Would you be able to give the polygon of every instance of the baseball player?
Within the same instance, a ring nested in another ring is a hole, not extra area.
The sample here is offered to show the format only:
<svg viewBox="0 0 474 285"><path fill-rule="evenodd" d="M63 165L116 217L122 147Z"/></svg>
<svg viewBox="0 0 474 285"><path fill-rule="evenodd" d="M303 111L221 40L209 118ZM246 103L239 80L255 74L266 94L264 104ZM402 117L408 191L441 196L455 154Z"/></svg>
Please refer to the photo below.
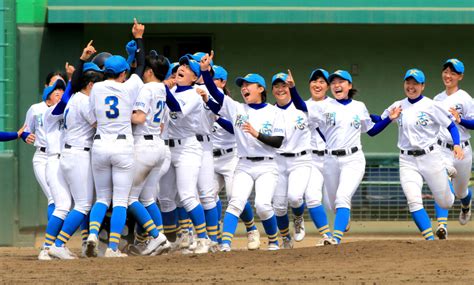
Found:
<svg viewBox="0 0 474 285"><path fill-rule="evenodd" d="M448 177L444 163L439 160L442 150L436 147L440 128L448 128L452 140L454 156L458 159L463 159L463 151L460 145L460 137L456 125L450 118L449 113L432 100L422 95L425 85L425 75L420 69L411 69L406 72L404 79L404 90L407 98L393 103L382 115L382 119L386 119L389 115L391 109L399 109L403 110L397 122L399 131L398 146L400 150L400 178L403 190L405 194L412 217L425 239L434 240L430 219L423 206L421 191L424 179L432 192L435 200L438 205L446 209L452 206L454 200L454 196L450 188Z"/></svg>
<svg viewBox="0 0 474 285"><path fill-rule="evenodd" d="M245 103L239 103L221 93L215 85L209 71L213 54L204 56L201 61L201 69L206 86L220 107L220 114L234 123L234 129L238 151L239 161L234 175L233 188L240 191L233 191L224 219L221 251L231 251L231 242L237 226L238 219L250 195L254 185L256 194L255 201L257 213L261 219L269 240L268 250L279 250L277 238L278 236L276 220L272 205L272 199L278 179L278 171L275 159L275 149L280 147L285 136L283 119L280 112L276 111L275 107L266 103L266 85L264 79L259 74L249 74L244 77L237 78L236 83L240 88ZM209 106L209 99L206 92L200 92L204 100ZM254 125L259 131L255 130Z"/></svg>
<svg viewBox="0 0 474 285"><path fill-rule="evenodd" d="M444 63L441 77L445 86L445 90L433 98L434 102L440 102L445 108L452 109L456 113L456 125L460 134L460 145L464 153L464 158L460 160L454 159L452 152L454 145L450 134L445 128L441 128L438 137L437 143L441 146L441 151L448 169L448 173L453 173L451 179L456 197L461 198L461 211L459 217L459 222L464 226L469 220L469 215L472 193L468 186L471 175L472 159L472 149L469 142L470 136L468 129L461 124L461 118L466 119L471 119L473 113L474 113L472 101L472 97L465 91L459 88L459 82L463 79L464 73L464 65L459 59L449 59ZM436 234L441 240L447 238L447 223L448 211L437 206L438 226ZM443 215L440 215L440 210Z"/></svg>
<svg viewBox="0 0 474 285"><path fill-rule="evenodd" d="M90 96L90 105L94 118L97 122L97 132L93 139L92 154L92 166L97 199L91 211L89 232L86 255L90 257L97 256L98 234L102 221L111 202L113 203L110 231L109 244L104 257L121 257L126 256L118 248L123 228L125 224L128 199L133 180L134 162L134 148L131 124L132 109L139 90L143 84L141 77L144 67L144 54L142 37L144 32L144 26L138 23L135 18L132 33L138 45L137 60L137 67L134 72L126 82L126 75L130 68L125 59L120 56L109 57L105 62L104 67L105 81L94 84Z"/></svg>
<svg viewBox="0 0 474 285"><path fill-rule="evenodd" d="M309 121L320 128L326 140L324 175L328 205L330 209L335 211L336 215L334 225L333 238L326 240L324 244L339 244L348 225L350 217L351 200L363 177L365 170L365 159L360 140L361 133L365 132L371 136L374 136L382 131L392 120L398 116L401 110L397 108L390 109L389 117L375 124L371 120L370 116L364 103L351 99L358 92L353 87L351 75L346 71L338 70L329 76L331 91L336 100L319 102L312 102L308 107L295 91L291 93L293 102L298 109L308 112Z"/></svg>

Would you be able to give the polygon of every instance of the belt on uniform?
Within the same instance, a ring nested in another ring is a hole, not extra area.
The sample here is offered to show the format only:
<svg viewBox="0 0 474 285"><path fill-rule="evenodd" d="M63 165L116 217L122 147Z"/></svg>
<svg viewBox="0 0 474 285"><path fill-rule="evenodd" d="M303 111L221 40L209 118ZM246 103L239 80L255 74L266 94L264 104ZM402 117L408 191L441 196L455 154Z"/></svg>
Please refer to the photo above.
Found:
<svg viewBox="0 0 474 285"><path fill-rule="evenodd" d="M304 155L308 153L307 151L303 151L299 153L280 153L281 156L288 157L298 157Z"/></svg>
<svg viewBox="0 0 474 285"><path fill-rule="evenodd" d="M324 156L325 152L324 150L312 150L312 153L317 155L320 156Z"/></svg>
<svg viewBox="0 0 474 285"><path fill-rule="evenodd" d="M42 152L46 152L46 147L39 147L39 150Z"/></svg>
<svg viewBox="0 0 474 285"><path fill-rule="evenodd" d="M419 156L424 155L434 150L434 146L433 145L426 149L410 150L400 150L401 154L405 154L410 155L415 157Z"/></svg>
<svg viewBox="0 0 474 285"><path fill-rule="evenodd" d="M126 139L126 135L124 134L119 134L116 139ZM100 134L96 134L93 139L95 140L99 140L101 139L101 135Z"/></svg>
<svg viewBox="0 0 474 285"><path fill-rule="evenodd" d="M254 162L266 160L273 160L273 157L243 157L240 159L244 158L243 159L251 160L250 161Z"/></svg>
<svg viewBox="0 0 474 285"><path fill-rule="evenodd" d="M349 149L343 149L328 151L330 150L325 150L325 153L337 156L343 156L351 154L356 152L360 149L357 147L353 147Z"/></svg>
<svg viewBox="0 0 474 285"><path fill-rule="evenodd" d="M454 149L454 145L446 142L441 141L443 140L439 140L438 139L437 144L443 147L445 147L451 150L453 150ZM460 144L461 148L463 148L467 146L469 146L469 141L465 141Z"/></svg>
<svg viewBox="0 0 474 285"><path fill-rule="evenodd" d="M196 135L196 139L200 142L204 142L206 138L207 142L210 142L210 138L209 135Z"/></svg>
<svg viewBox="0 0 474 285"><path fill-rule="evenodd" d="M234 151L233 147L228 149L219 149L213 150L213 156L215 157L219 157L227 153L230 153Z"/></svg>
<svg viewBox="0 0 474 285"><path fill-rule="evenodd" d="M153 138L154 140L153 135L143 135L144 139L147 140L153 140Z"/></svg>
<svg viewBox="0 0 474 285"><path fill-rule="evenodd" d="M64 145L65 149L70 149L73 147L71 145L67 144ZM86 151L90 151L90 148L88 147L84 147L83 150Z"/></svg>
<svg viewBox="0 0 474 285"><path fill-rule="evenodd" d="M165 145L168 145L170 147L174 147L178 144L182 145L181 144L181 140L179 139L167 139L169 140L165 140Z"/></svg>

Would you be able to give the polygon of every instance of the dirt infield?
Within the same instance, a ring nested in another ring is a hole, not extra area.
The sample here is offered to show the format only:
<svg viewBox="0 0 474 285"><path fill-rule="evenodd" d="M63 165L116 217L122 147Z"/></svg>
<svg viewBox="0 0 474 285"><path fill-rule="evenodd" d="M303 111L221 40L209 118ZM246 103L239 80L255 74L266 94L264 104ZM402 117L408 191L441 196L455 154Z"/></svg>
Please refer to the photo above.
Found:
<svg viewBox="0 0 474 285"><path fill-rule="evenodd" d="M184 255L176 254L154 257L131 257L123 259L84 259L69 261L36 261L38 250L33 248L0 248L0 282L57 283L75 282L124 283L150 282L157 283L260 283L264 282L277 283L356 283L360 284L411 283L426 283L443 282L468 284L474 280L474 239L472 235L461 235L446 241L425 242L414 236L365 236L351 237L339 246L315 247L316 237L307 237L302 243L297 243L295 249L270 252L262 250L253 252L238 249L245 247L245 240L241 238L236 240L233 252L202 255ZM79 243L75 242L72 249L77 252Z"/></svg>

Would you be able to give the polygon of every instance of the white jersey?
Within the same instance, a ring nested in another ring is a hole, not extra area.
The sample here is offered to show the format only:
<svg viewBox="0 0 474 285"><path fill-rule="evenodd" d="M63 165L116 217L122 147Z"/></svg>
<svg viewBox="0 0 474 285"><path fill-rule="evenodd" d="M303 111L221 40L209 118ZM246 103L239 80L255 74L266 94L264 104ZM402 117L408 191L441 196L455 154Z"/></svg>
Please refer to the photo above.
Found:
<svg viewBox="0 0 474 285"><path fill-rule="evenodd" d="M285 139L284 139L281 147L276 151L279 153L299 153L303 151L311 151L311 131L309 130L308 123L307 115L303 111L296 109L293 103L289 103L291 104L285 109L276 106L278 110L282 113L285 126Z"/></svg>
<svg viewBox="0 0 474 285"><path fill-rule="evenodd" d="M230 133L222 127L216 122L214 122L213 127L212 138L213 148L216 149L226 149L235 148L236 146L235 135L231 133Z"/></svg>
<svg viewBox="0 0 474 285"><path fill-rule="evenodd" d="M88 96L81 92L77 92L72 96L68 102L63 116L64 122L64 143L76 147L91 147L93 136L95 133L95 129L93 125L95 124L95 119L89 105L89 96Z"/></svg>
<svg viewBox="0 0 474 285"><path fill-rule="evenodd" d="M46 111L44 115L44 127L46 135L47 147L46 151L48 155L53 154L57 154L61 153L62 148L64 144L63 142L64 136L64 124L63 115L53 115L52 112L56 105L49 107Z"/></svg>
<svg viewBox="0 0 474 285"><path fill-rule="evenodd" d="M156 82L151 82L144 85L141 89L134 105L133 109L134 111L139 110L146 114L146 120L144 124L134 125L133 128L133 135L161 135L161 125L164 116L166 103L166 95L165 84Z"/></svg>
<svg viewBox="0 0 474 285"><path fill-rule="evenodd" d="M32 105L27 112L25 122L27 126L25 130L26 131L36 134L34 145L36 147L47 147L46 135L44 127L44 115L48 107L44 101L39 103Z"/></svg>
<svg viewBox="0 0 474 285"><path fill-rule="evenodd" d="M180 139L195 136L199 130L201 125L200 121L201 117L202 102L201 96L196 93L195 89L191 88L183 91L178 92L177 89L171 90L171 92L179 103L180 104L181 112L174 112L170 110L169 114L168 125L165 129L164 137L171 139Z"/></svg>
<svg viewBox="0 0 474 285"><path fill-rule="evenodd" d="M450 118L450 114L432 100L424 96L421 100L413 104L408 101L408 98L396 102L383 112L382 117L383 119L390 115L390 110L401 105L402 111L397 121L399 130L398 143L398 147L402 150L425 149L433 145L437 142L437 138L440 128L446 128L453 122Z"/></svg>
<svg viewBox="0 0 474 285"><path fill-rule="evenodd" d="M313 125L309 121L309 126L311 133L311 146L313 150L315 150L324 151L326 147L326 143L322 136L322 133L320 133L320 129L318 132L318 127ZM311 98L306 101L307 106L316 102L322 103L326 103L331 101L335 99L326 96L325 100L319 101L315 101Z"/></svg>
<svg viewBox="0 0 474 285"><path fill-rule="evenodd" d="M275 106L268 104L259 109L255 109L246 104L237 102L228 96L225 95L223 105L220 112L224 118L230 119L233 123L237 147L237 152L239 157L274 157L276 152L275 148L267 145L242 130L242 126L245 122L249 122L255 130L265 135L276 136L285 136L285 126L283 117L281 112L279 112Z"/></svg>
<svg viewBox="0 0 474 285"><path fill-rule="evenodd" d="M90 96L90 106L93 113L96 118L97 124L97 134L132 134L131 122L132 108L139 91L143 84L142 80L138 75L134 74L124 83L120 83L113 80L107 80L94 84Z"/></svg>
<svg viewBox="0 0 474 285"><path fill-rule="evenodd" d="M361 148L361 133L365 133L375 125L371 120L369 113L364 103L354 100L346 105L334 100L322 103L316 102L308 105L308 111L309 121L320 128L326 140L326 149L330 150L347 149L353 147Z"/></svg>
<svg viewBox="0 0 474 285"><path fill-rule="evenodd" d="M215 115L204 102L202 102L201 115L201 119L200 121L201 125L198 132L197 133L202 135L206 134L208 135L212 134L213 130L213 126L215 121ZM204 90L209 96L209 98L212 98L207 88L204 84L200 85L201 84L194 84L194 89L198 88ZM223 94L222 90L221 91Z"/></svg>
<svg viewBox="0 0 474 285"><path fill-rule="evenodd" d="M457 110L462 118L467 119L471 119L473 115L472 97L465 91L460 89L452 94L448 96L445 91L435 96L433 100L440 103L440 105L444 108L449 112L449 108L453 108ZM456 124L460 134L461 143L470 139L470 131L464 127L458 124ZM445 142L453 143L452 138L448 130L442 127L438 136L439 138Z"/></svg>

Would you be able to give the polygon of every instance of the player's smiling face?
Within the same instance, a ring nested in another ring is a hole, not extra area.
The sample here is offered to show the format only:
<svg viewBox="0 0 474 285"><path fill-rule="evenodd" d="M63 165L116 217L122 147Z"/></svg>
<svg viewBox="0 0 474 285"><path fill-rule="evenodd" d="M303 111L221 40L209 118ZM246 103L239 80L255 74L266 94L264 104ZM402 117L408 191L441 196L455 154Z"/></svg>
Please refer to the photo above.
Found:
<svg viewBox="0 0 474 285"><path fill-rule="evenodd" d="M352 84L348 81L339 77L336 77L331 81L330 85L331 91L334 97L335 98L339 100L346 99L348 98L348 93L350 92L348 91L352 89Z"/></svg>
<svg viewBox="0 0 474 285"><path fill-rule="evenodd" d="M324 99L329 88L329 86L326 81L322 78L318 77L314 80L310 81L309 85L309 89L311 94L312 99L316 101L319 101Z"/></svg>
<svg viewBox="0 0 474 285"><path fill-rule="evenodd" d="M404 81L404 90L407 97L411 99L415 99L419 97L422 93L424 89L425 85L417 82L415 79L410 77L411 78L406 78L408 79Z"/></svg>
<svg viewBox="0 0 474 285"><path fill-rule="evenodd" d="M178 86L189 86L193 84L197 79L197 77L188 65L180 65L177 71L176 76L176 82Z"/></svg>
<svg viewBox="0 0 474 285"><path fill-rule="evenodd" d="M443 70L442 75L442 79L444 84L446 88L450 88L457 87L459 83L459 81L463 79L463 75L461 74L456 73L454 70L453 71L449 65L448 67Z"/></svg>
<svg viewBox="0 0 474 285"><path fill-rule="evenodd" d="M48 105L51 106L57 104L61 99L64 92L64 90L60 89L55 89L50 95L48 100L47 101Z"/></svg>
<svg viewBox="0 0 474 285"><path fill-rule="evenodd" d="M291 97L288 84L285 82L279 81L272 86L272 92L275 98L278 105L281 106L287 105L291 99Z"/></svg>
<svg viewBox="0 0 474 285"><path fill-rule="evenodd" d="M256 83L252 83L246 82L244 81L241 87L241 94L246 104L255 104L262 103L262 98L261 94L264 90L264 88L258 84Z"/></svg>

